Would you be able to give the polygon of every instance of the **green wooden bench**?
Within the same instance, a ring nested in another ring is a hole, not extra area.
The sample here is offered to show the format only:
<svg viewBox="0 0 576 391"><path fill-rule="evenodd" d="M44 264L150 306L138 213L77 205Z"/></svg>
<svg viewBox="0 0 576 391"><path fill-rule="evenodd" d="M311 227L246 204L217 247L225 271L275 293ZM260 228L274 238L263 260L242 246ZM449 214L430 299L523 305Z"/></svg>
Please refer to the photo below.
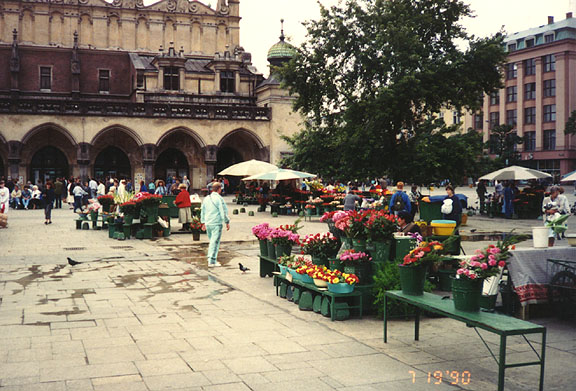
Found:
<svg viewBox="0 0 576 391"><path fill-rule="evenodd" d="M279 270L276 260L272 258L266 257L260 255L259 258L260 262L259 263L259 273L260 277L272 276L274 272Z"/></svg>
<svg viewBox="0 0 576 391"><path fill-rule="evenodd" d="M322 289L313 284L310 284L294 280L290 281L284 276L278 273L274 273L274 284L276 288L276 295L279 296L280 283L288 284L308 291L327 299L329 302L329 312L332 321L337 320L337 311L340 303L346 303L346 310L354 310L359 318L362 318L363 308L362 292L358 291L352 291L354 292L344 294L331 292L325 289Z"/></svg>
<svg viewBox="0 0 576 391"><path fill-rule="evenodd" d="M546 328L542 326L504 315L484 312L467 312L455 310L452 300L446 300L437 295L426 293L421 296L406 295L399 291L386 291L384 298L384 342L387 343L387 317L386 312L387 298L398 300L416 307L415 326L415 341L419 340L420 310L428 311L466 323L468 327L473 327L498 365L499 369L498 380L498 391L504 391L505 372L506 368L540 365L540 373L539 390L543 391L546 341ZM507 337L521 335L537 356L539 360L527 362L510 364L506 364L506 349ZM494 333L500 336L499 358L497 358L478 331L478 328ZM525 336L527 334L542 334L542 346L540 355L532 344Z"/></svg>

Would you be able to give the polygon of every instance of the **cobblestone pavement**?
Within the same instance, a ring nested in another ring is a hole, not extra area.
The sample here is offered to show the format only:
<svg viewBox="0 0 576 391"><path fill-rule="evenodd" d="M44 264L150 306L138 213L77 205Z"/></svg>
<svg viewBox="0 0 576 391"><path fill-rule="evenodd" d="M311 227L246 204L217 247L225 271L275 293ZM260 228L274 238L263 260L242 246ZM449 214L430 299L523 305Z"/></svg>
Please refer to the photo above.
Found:
<svg viewBox="0 0 576 391"><path fill-rule="evenodd" d="M382 321L372 317L335 322L314 313L299 311L297 306L275 296L271 278L258 278L257 250L248 228L270 215L232 215L232 230L226 233L220 259L225 267L208 270L205 264L205 240L193 244L190 235L176 235L155 241L139 240L116 241L108 238L106 232L74 230L71 211L64 209L54 211L54 224L46 226L40 211L9 211L9 229L0 230L0 390L6 390L300 390L496 390L497 366L473 330L458 322L447 319L425 318L421 326L421 341L413 342L413 321L396 320L389 323L389 344L382 343ZM535 319L548 327L546 390L571 390L576 380L576 341L575 324L554 319ZM538 369L529 367L508 370L506 390L537 390ZM509 360L524 359L533 353L519 338L509 340ZM450 385L446 372L453 374L468 371L471 375L469 384ZM324 223L305 223L304 232L325 231ZM443 372L442 384L433 378L429 381L428 372ZM483 332L492 348L496 347L497 337ZM73 267L66 265L67 256L84 263ZM276 224L293 221L292 216L269 220ZM239 261L252 270L243 275L237 268Z"/></svg>

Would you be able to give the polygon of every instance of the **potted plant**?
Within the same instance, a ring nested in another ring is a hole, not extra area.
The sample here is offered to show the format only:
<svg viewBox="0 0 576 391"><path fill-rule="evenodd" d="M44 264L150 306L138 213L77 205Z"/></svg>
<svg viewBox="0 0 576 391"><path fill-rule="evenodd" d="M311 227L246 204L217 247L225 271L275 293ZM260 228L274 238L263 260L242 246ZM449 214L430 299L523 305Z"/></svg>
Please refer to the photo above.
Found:
<svg viewBox="0 0 576 391"><path fill-rule="evenodd" d="M286 255L279 257L277 261L280 272L282 276L286 275L288 269L288 265L293 263L292 262L296 259L294 255Z"/></svg>
<svg viewBox="0 0 576 391"><path fill-rule="evenodd" d="M350 249L344 251L339 258L344 266L344 272L349 274L353 274L357 275L360 280L365 284L371 282L372 274L372 258L366 252L357 251L354 249Z"/></svg>
<svg viewBox="0 0 576 391"><path fill-rule="evenodd" d="M89 201L88 210L90 214L91 220L95 223L97 222L98 214L100 207L101 209L101 205L97 200L91 199Z"/></svg>
<svg viewBox="0 0 576 391"><path fill-rule="evenodd" d="M121 204L120 205L120 210L124 215L124 222L127 226L128 225L132 224L132 222L138 208L137 204L133 201L128 201Z"/></svg>
<svg viewBox="0 0 576 391"><path fill-rule="evenodd" d="M422 295L426 278L427 269L430 263L440 261L445 258L442 253L444 247L441 243L436 241L426 242L423 241L414 249L409 252L404 258L402 264L398 265L400 274L400 279L403 293L409 295Z"/></svg>
<svg viewBox="0 0 576 391"><path fill-rule="evenodd" d="M330 233L322 234L318 233L313 235L307 235L302 242L302 251L306 254L311 255L313 263L319 265L326 265L328 258L334 257L337 253L341 244L339 240Z"/></svg>
<svg viewBox="0 0 576 391"><path fill-rule="evenodd" d="M365 223L365 228L367 236L371 243L373 248L371 254L375 262L384 262L388 260L390 256L390 251L391 243L394 237L394 233L397 231L396 216L388 214L381 210L372 212Z"/></svg>
<svg viewBox="0 0 576 391"><path fill-rule="evenodd" d="M145 218L147 223L156 223L158 216L158 209L162 199L162 196L153 194L145 193L139 193L134 196L134 200L140 204L141 208L141 215Z"/></svg>
<svg viewBox="0 0 576 391"><path fill-rule="evenodd" d="M252 233L255 235L259 242L260 250L260 255L263 257L268 257L268 244L267 239L269 235L271 228L268 223L262 223L252 227Z"/></svg>
<svg viewBox="0 0 576 391"><path fill-rule="evenodd" d="M353 292L355 285L359 283L359 279L355 274L342 273L338 271L331 271L327 274L329 275L328 280L327 286L329 291L335 293L349 293Z"/></svg>
<svg viewBox="0 0 576 391"><path fill-rule="evenodd" d="M293 232L290 228L290 226L280 226L280 227L271 229L269 236L271 240L275 247L276 252L275 253L276 257L283 255L289 255L292 250L292 246L299 243L299 235Z"/></svg>
<svg viewBox="0 0 576 391"><path fill-rule="evenodd" d="M193 241L199 241L200 239L200 234L202 231L202 224L200 220L197 216L193 216L192 219L191 224L190 222L189 227L192 232L193 237Z"/></svg>
<svg viewBox="0 0 576 391"><path fill-rule="evenodd" d="M112 212L112 207L115 203L114 196L110 195L102 195L97 197L98 203L103 206L102 207L102 211L108 213Z"/></svg>

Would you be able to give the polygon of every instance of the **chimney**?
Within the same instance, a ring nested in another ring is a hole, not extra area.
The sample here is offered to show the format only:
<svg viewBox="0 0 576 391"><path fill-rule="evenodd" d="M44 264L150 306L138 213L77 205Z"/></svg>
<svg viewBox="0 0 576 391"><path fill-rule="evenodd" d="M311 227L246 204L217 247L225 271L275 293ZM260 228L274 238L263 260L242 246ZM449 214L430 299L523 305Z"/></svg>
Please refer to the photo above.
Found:
<svg viewBox="0 0 576 391"><path fill-rule="evenodd" d="M553 24L554 22L554 17L552 16L548 16L548 24Z"/></svg>
<svg viewBox="0 0 576 391"><path fill-rule="evenodd" d="M566 19L571 19L573 17L573 13L572 12L568 12L567 14L566 12Z"/></svg>

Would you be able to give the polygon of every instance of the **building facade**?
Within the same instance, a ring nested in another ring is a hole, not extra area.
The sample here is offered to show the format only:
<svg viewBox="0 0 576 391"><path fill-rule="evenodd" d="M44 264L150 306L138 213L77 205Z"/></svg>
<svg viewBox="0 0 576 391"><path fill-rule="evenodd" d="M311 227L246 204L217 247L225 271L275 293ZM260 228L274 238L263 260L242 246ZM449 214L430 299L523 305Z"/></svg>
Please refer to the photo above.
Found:
<svg viewBox="0 0 576 391"><path fill-rule="evenodd" d="M482 127L485 142L489 140L491 130L494 126L502 124L512 125L517 135L523 138L523 144L516 145L524 165L551 173L556 176L565 174L576 169L576 136L564 134L565 125L572 111L576 110L576 21L571 13L567 13L565 20L555 22L550 16L546 25L513 34L506 37L505 44L508 51L508 60L504 70L504 88L484 99L483 112L475 115L474 124L484 123Z"/></svg>
<svg viewBox="0 0 576 391"><path fill-rule="evenodd" d="M273 76L267 79L251 64L251 56L239 43L240 0L218 0L214 9L198 1L166 0L145 7L141 0L5 0L0 5L0 175L33 182L59 176L100 177L112 176L132 178L136 181L178 175L190 178L193 188L200 189L216 173L229 165L252 158L274 162L290 150L281 137L298 131L301 118L292 111L292 99ZM269 62L282 61L287 54L274 50L286 44L282 34L281 41L270 50Z"/></svg>

